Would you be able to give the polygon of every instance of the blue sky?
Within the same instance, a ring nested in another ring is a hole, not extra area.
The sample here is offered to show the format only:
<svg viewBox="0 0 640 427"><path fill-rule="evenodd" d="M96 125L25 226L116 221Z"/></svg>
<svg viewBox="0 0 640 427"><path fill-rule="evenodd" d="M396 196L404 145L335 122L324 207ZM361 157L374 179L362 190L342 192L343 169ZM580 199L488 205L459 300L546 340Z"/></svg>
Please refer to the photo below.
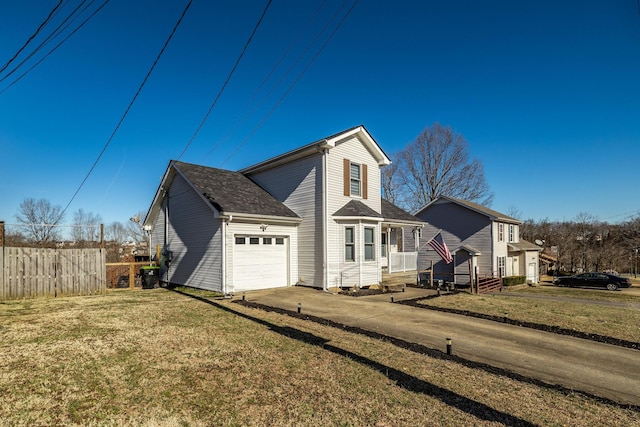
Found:
<svg viewBox="0 0 640 427"><path fill-rule="evenodd" d="M330 36L354 0L321 2L273 0L249 47L209 117L180 160L236 170L356 125L363 124L391 157L433 122L449 125L468 140L470 155L482 161L488 183L495 197L492 209L508 213L517 208L525 219L571 220L583 212L612 223L640 214L640 6L636 0L564 1L359 1L334 34ZM8 86L59 41L46 47L0 84L0 182L0 219L13 223L20 204L27 196L66 206L104 147L188 1L111 0L87 24L15 84ZM194 0L177 32L97 166L67 210L66 224L78 209L101 215L105 222L127 221L133 214L147 210L170 159L178 158L216 97L267 3L263 1L221 2ZM11 59L59 0L7 1L0 12L0 65ZM43 39L41 35L2 73L0 79ZM73 0L52 20L55 25L81 1Z"/></svg>

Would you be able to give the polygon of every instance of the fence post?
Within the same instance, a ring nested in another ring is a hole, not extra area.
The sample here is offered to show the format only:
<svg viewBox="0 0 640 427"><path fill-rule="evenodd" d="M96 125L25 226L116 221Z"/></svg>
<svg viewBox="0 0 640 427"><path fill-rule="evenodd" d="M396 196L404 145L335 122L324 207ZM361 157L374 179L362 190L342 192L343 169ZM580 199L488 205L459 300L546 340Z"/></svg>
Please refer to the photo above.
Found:
<svg viewBox="0 0 640 427"><path fill-rule="evenodd" d="M4 300L5 296L5 270L4 266L5 258L5 253L4 248L5 244L5 240L4 236L5 232L5 222L0 220L0 300Z"/></svg>
<svg viewBox="0 0 640 427"><path fill-rule="evenodd" d="M433 280L433 260L430 260L430 286L432 289L434 285Z"/></svg>
<svg viewBox="0 0 640 427"><path fill-rule="evenodd" d="M130 289L134 289L135 287L135 263L131 263L129 267L129 281Z"/></svg>
<svg viewBox="0 0 640 427"><path fill-rule="evenodd" d="M478 266L475 266L474 271L474 281L476 290L476 294L479 294L479 281ZM473 292L473 284L472 286L472 294Z"/></svg>

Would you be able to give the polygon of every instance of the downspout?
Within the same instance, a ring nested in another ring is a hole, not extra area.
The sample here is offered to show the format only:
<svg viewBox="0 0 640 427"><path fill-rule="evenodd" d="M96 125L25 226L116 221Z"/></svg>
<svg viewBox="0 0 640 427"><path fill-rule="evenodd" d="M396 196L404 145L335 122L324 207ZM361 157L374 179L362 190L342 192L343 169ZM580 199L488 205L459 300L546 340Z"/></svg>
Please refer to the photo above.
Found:
<svg viewBox="0 0 640 427"><path fill-rule="evenodd" d="M221 247L222 245L221 252L221 288L223 295L227 296L228 295L226 279L226 241L227 225L227 221L223 219L221 222L221 234L222 232L221 241Z"/></svg>
<svg viewBox="0 0 640 427"><path fill-rule="evenodd" d="M323 182L322 195L322 202L323 206L322 210L323 232L323 280L323 290L328 291L329 278L328 265L328 220L329 216L328 209L328 170L327 172L329 149L323 149L322 163L322 178Z"/></svg>
<svg viewBox="0 0 640 427"><path fill-rule="evenodd" d="M357 261L358 265L358 287L362 287L363 283L363 265L365 257L364 254L364 250L356 250L359 248L364 248L364 231L362 219L358 220L358 227L356 235L360 238L353 239L356 244L355 257Z"/></svg>
<svg viewBox="0 0 640 427"><path fill-rule="evenodd" d="M169 192L167 189L166 194L165 224L164 237L164 242L165 260L167 268L167 286L171 288L171 260L168 260L169 249L168 246L170 225L169 227L170 215L170 197Z"/></svg>

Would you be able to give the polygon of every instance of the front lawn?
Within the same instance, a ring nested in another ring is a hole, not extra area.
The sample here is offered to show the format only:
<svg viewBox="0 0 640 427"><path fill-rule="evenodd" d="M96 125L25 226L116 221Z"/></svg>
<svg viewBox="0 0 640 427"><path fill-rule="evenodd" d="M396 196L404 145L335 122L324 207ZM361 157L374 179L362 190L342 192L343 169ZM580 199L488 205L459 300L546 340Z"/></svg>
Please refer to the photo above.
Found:
<svg viewBox="0 0 640 427"><path fill-rule="evenodd" d="M423 301L423 305L462 310L502 317L507 313L508 319L542 324L594 334L602 335L634 342L640 342L640 298L625 293L591 289L561 288L550 286L535 286L512 291L505 287L503 292L516 293L520 296L507 296L499 293L484 295L461 293ZM619 303L627 306L611 306L596 304L601 301ZM557 300L547 299L554 296Z"/></svg>
<svg viewBox="0 0 640 427"><path fill-rule="evenodd" d="M381 426L431 425L452 426L469 425L488 426L515 425L639 425L640 412L584 396L522 382L449 361L415 353L375 339L296 318L244 307L209 293L189 291L200 299L162 289L113 291L101 296L0 302L0 378L0 418L4 425L19 426L46 425L236 426L240 425Z"/></svg>

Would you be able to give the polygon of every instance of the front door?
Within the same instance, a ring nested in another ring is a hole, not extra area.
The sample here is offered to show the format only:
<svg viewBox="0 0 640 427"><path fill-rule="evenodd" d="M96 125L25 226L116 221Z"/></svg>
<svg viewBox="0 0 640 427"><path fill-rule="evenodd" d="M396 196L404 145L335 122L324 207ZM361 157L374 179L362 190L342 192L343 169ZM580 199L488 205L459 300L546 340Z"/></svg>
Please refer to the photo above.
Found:
<svg viewBox="0 0 640 427"><path fill-rule="evenodd" d="M528 264L527 277L527 282L535 283L537 282L536 277L536 264L534 263L530 263Z"/></svg>

